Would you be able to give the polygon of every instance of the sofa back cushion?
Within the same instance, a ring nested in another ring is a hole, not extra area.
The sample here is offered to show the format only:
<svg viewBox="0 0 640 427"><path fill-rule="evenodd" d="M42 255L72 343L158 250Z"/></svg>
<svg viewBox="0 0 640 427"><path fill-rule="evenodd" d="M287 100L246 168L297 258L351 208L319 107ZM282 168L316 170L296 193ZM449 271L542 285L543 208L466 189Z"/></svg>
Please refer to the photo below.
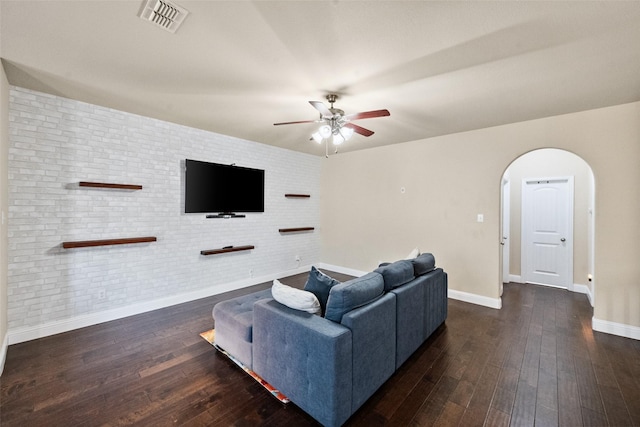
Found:
<svg viewBox="0 0 640 427"><path fill-rule="evenodd" d="M420 276L429 272L435 269L435 260L434 256L430 253L423 253L411 261L413 265L414 271L415 276Z"/></svg>
<svg viewBox="0 0 640 427"><path fill-rule="evenodd" d="M314 266L312 266L306 283L303 290L311 292L317 297L321 307L322 313L326 313L326 306L330 291L333 286L340 284L340 282L321 272Z"/></svg>
<svg viewBox="0 0 640 427"><path fill-rule="evenodd" d="M384 293L384 284L382 276L374 271L361 277L333 286L330 290L325 313L325 318L340 323L344 314L354 309L365 305L379 298Z"/></svg>
<svg viewBox="0 0 640 427"><path fill-rule="evenodd" d="M400 260L374 270L382 275L384 282L384 290L389 291L414 279L414 268L411 260Z"/></svg>

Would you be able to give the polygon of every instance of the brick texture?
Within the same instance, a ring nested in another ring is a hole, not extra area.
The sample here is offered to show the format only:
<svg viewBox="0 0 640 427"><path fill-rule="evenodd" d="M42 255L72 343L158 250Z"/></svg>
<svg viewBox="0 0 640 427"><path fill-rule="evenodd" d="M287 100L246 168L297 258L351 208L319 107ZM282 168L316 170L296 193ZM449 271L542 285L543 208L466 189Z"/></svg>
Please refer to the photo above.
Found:
<svg viewBox="0 0 640 427"><path fill-rule="evenodd" d="M9 329L29 327L209 288L257 277L277 275L320 260L319 220L320 163L322 158L204 131L16 87L10 90L8 270ZM245 219L206 219L204 214L184 214L184 162L185 158L265 169L265 213L248 214ZM62 241L91 240L156 235L156 243L62 250ZM144 189L137 191L78 187L79 180L142 185ZM200 250L219 248L228 245L255 245L255 250L214 256L200 256ZM282 235L278 228L316 226L315 232ZM311 193L310 199L286 199L284 193Z"/></svg>

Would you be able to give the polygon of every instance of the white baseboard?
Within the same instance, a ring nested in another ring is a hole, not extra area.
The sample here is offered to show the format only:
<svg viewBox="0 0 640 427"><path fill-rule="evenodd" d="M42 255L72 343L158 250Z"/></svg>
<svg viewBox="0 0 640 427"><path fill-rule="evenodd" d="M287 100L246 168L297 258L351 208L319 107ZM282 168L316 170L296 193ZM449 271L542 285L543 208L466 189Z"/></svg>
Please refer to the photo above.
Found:
<svg viewBox="0 0 640 427"><path fill-rule="evenodd" d="M594 306L593 295L591 290L588 285L578 284L573 284L571 291L578 293L586 294L592 307ZM509 275L509 281L513 283L524 283L520 275ZM551 286L549 285L541 285L544 286ZM556 287L555 285L550 287Z"/></svg>
<svg viewBox="0 0 640 427"><path fill-rule="evenodd" d="M4 337L2 344L2 346L0 349L0 376L1 376L3 372L6 359L7 351L9 343L8 332Z"/></svg>
<svg viewBox="0 0 640 427"><path fill-rule="evenodd" d="M579 293L587 295L589 301L591 306L594 307L594 304L592 292L589 286L582 284L574 284L573 287L573 292Z"/></svg>
<svg viewBox="0 0 640 427"><path fill-rule="evenodd" d="M602 320L592 317L592 329L595 331L606 333L637 340L640 340L640 327L633 326L619 323Z"/></svg>
<svg viewBox="0 0 640 427"><path fill-rule="evenodd" d="M500 297L496 299L482 296L475 294L449 289L448 292L448 298L462 301L491 308L498 309L502 308L502 301ZM319 268L350 275L358 277L368 273L362 271L324 263L320 263L316 265Z"/></svg>
<svg viewBox="0 0 640 427"><path fill-rule="evenodd" d="M308 272L311 266L307 265L283 272L270 275L242 280L163 298L122 307L46 323L39 325L10 329L4 338L0 352L0 375L4 367L8 346L19 343L126 317L231 291L278 279L292 275ZM640 328L628 325L605 321L593 318L593 330L635 339L640 339ZM448 289L448 298L496 309L502 308L502 298L491 298L475 294ZM323 263L316 263L318 268L358 277L368 273L359 270ZM574 285L574 292L586 293L592 303L592 293L587 285ZM510 280L515 282L513 275Z"/></svg>
<svg viewBox="0 0 640 427"><path fill-rule="evenodd" d="M352 275L350 276L360 277L368 273L363 271L348 268L330 264L324 263L319 263L315 266L320 269L324 269L335 272L343 274Z"/></svg>
<svg viewBox="0 0 640 427"><path fill-rule="evenodd" d="M449 289L448 292L448 298L454 299L474 304L496 309L502 309L502 302L501 298L492 298L466 292Z"/></svg>
<svg viewBox="0 0 640 427"><path fill-rule="evenodd" d="M282 278L290 275L308 272L311 266L309 265L279 273L266 276L252 278L206 288L194 291L154 300L103 311L45 323L39 325L17 328L9 331L5 340L10 345L61 333L89 326L151 311L231 291Z"/></svg>

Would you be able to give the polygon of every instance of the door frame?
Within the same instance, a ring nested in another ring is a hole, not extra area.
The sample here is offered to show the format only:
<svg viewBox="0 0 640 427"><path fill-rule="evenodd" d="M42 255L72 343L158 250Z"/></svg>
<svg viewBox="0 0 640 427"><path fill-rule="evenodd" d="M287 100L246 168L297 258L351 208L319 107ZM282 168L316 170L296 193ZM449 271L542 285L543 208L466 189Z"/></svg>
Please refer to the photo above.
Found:
<svg viewBox="0 0 640 427"><path fill-rule="evenodd" d="M500 293L502 296L502 284L511 282L510 267L510 229L511 211L510 207L511 203L510 178L505 175L502 180L501 195L501 230L500 243L502 247L502 277Z"/></svg>

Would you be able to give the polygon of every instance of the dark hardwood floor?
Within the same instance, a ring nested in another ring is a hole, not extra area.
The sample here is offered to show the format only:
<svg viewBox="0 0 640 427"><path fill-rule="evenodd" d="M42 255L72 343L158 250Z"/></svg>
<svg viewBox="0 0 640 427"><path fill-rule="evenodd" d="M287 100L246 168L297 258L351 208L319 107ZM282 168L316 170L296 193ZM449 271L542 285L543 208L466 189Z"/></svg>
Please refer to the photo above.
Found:
<svg viewBox="0 0 640 427"><path fill-rule="evenodd" d="M506 284L501 311L450 300L448 320L346 423L351 426L404 425L517 426L640 426L640 342L591 331L592 309L584 295L534 285ZM313 426L317 423L293 404L281 404L197 334L212 328L211 309L216 302L269 286L264 284L240 291L236 291L9 347L1 382L0 426L105 426L128 425L153 426ZM282 283L302 287L307 274L282 279ZM348 276L335 274L342 281Z"/></svg>

